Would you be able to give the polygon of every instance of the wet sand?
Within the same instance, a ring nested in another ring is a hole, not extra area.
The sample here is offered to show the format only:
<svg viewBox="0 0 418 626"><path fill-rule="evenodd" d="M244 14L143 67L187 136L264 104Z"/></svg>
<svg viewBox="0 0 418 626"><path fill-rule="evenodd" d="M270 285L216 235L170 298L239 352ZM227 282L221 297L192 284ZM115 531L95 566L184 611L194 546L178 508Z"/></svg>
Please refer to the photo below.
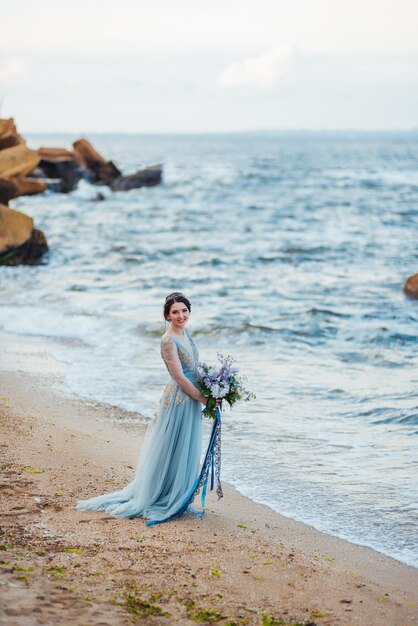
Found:
<svg viewBox="0 0 418 626"><path fill-rule="evenodd" d="M230 485L224 485L225 497L218 502L213 492L207 497L207 514L204 518L185 516L177 521L147 528L143 519L116 520L103 513L78 513L74 507L77 499L115 490L133 479L143 429L133 425L139 416L105 405L66 395L62 382L66 366L49 355L48 340L0 335L1 495L1 566L0 623L9 626L43 624L105 625L116 624L178 624L217 623L225 626L294 624L392 626L418 624L418 570L376 552L318 532L310 526L290 520L240 495Z"/></svg>

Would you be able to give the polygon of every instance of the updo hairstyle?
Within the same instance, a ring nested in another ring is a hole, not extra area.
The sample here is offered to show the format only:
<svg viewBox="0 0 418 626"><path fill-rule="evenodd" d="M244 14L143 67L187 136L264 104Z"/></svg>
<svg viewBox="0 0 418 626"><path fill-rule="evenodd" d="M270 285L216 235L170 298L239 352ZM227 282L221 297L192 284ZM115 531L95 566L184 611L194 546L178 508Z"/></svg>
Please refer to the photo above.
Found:
<svg viewBox="0 0 418 626"><path fill-rule="evenodd" d="M191 304L189 300L180 292L174 292L166 297L163 309L163 314L166 321L170 311L171 305L177 302L180 302L186 305L187 309L191 312Z"/></svg>

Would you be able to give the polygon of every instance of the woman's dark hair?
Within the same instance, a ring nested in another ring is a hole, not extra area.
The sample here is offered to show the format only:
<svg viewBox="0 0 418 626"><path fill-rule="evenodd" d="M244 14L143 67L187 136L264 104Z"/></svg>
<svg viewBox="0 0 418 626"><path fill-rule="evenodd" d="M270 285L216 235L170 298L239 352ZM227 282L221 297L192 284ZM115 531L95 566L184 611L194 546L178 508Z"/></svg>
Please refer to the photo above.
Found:
<svg viewBox="0 0 418 626"><path fill-rule="evenodd" d="M169 315L170 309L173 303L180 302L186 305L190 313L191 310L191 304L189 300L180 292L174 292L167 296L164 304L163 311L164 319L167 320L167 316Z"/></svg>

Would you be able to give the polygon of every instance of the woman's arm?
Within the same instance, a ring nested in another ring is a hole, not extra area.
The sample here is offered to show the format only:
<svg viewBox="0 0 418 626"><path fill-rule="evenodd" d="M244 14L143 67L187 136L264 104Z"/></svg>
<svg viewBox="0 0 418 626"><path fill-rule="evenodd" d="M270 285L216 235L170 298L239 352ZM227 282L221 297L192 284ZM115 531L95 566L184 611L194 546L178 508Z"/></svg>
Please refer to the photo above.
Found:
<svg viewBox="0 0 418 626"><path fill-rule="evenodd" d="M180 360L178 354L177 347L174 341L170 337L166 336L162 338L161 351L162 357L165 362L174 381L181 387L183 391L194 399L197 400L206 406L208 399L201 395L199 391L187 377L183 373Z"/></svg>

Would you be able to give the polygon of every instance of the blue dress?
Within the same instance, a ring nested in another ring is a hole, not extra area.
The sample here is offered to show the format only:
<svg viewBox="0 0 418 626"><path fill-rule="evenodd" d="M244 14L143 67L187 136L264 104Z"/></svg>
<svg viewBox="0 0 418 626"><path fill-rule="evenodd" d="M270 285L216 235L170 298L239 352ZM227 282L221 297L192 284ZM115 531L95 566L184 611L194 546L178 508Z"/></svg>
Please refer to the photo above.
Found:
<svg viewBox="0 0 418 626"><path fill-rule="evenodd" d="M157 418L147 429L134 480L123 489L116 492L78 501L76 507L77 511L105 511L113 517L122 518L142 517L148 519L153 524L173 519L191 508L191 502L207 476L208 471L199 473L202 433L202 421L201 404L183 391L172 376L165 388L161 399ZM173 362L180 363L184 375L195 385L198 360L198 352L190 333L186 330L187 343L172 335L165 335L161 341L161 354L171 375Z"/></svg>

